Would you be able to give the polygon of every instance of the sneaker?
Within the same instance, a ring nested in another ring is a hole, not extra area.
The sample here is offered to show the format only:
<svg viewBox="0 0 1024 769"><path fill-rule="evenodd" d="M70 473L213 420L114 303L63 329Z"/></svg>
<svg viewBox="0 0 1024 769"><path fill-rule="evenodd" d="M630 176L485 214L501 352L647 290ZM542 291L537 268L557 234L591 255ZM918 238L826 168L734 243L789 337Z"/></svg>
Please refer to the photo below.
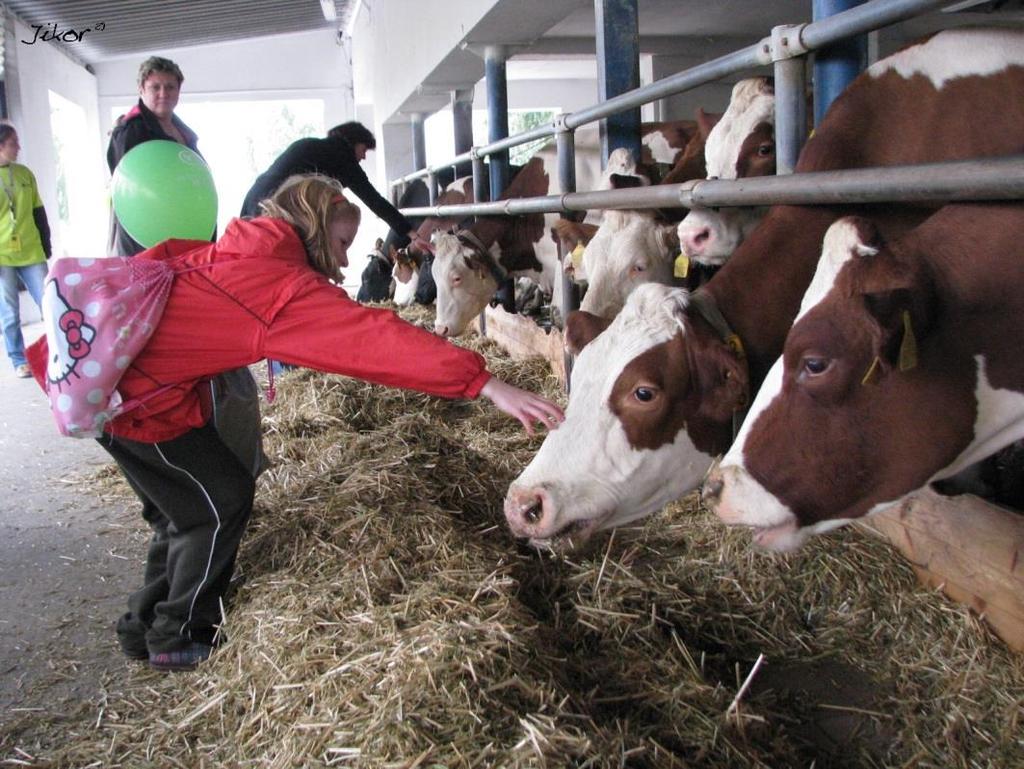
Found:
<svg viewBox="0 0 1024 769"><path fill-rule="evenodd" d="M21 364L15 367L15 373L17 377L22 378L30 378L32 375L29 365L26 362L25 364Z"/></svg>
<svg viewBox="0 0 1024 769"><path fill-rule="evenodd" d="M143 661L148 660L150 655L143 639L140 643L126 643L122 638L121 643L121 649L124 655L131 660Z"/></svg>
<svg viewBox="0 0 1024 769"><path fill-rule="evenodd" d="M195 670L199 664L207 660L212 652L214 647L194 642L183 648L171 651L158 653L150 652L148 656L150 668L161 671L188 671Z"/></svg>

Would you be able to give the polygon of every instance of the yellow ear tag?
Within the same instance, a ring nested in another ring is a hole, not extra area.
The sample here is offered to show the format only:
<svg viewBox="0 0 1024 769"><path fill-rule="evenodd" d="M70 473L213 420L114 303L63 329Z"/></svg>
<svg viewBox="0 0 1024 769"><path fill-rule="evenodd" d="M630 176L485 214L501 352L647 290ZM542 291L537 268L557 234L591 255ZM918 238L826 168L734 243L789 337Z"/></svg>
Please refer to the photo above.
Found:
<svg viewBox="0 0 1024 769"><path fill-rule="evenodd" d="M912 369L918 364L916 339L912 327L911 319L909 311L904 310L902 314L903 319L904 333L899 352L898 366L900 371L904 372Z"/></svg>
<svg viewBox="0 0 1024 769"><path fill-rule="evenodd" d="M873 360L869 368L862 379L862 385L868 385L875 384L880 364L880 359L877 355Z"/></svg>
<svg viewBox="0 0 1024 769"><path fill-rule="evenodd" d="M580 269L585 248L584 244L580 242L576 246L571 253L571 258L574 269Z"/></svg>
<svg viewBox="0 0 1024 769"><path fill-rule="evenodd" d="M673 274L675 278L686 278L688 275L690 264L689 256L681 253L675 258Z"/></svg>
<svg viewBox="0 0 1024 769"><path fill-rule="evenodd" d="M724 340L726 345L737 357L741 359L745 358L745 351L739 336L735 334L731 334Z"/></svg>

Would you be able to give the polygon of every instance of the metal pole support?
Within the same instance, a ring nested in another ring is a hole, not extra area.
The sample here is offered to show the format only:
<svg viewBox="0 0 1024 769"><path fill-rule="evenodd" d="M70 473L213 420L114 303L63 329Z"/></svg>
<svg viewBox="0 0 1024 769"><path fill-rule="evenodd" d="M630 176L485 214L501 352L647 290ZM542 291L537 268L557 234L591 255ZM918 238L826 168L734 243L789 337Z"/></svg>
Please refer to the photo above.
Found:
<svg viewBox="0 0 1024 769"><path fill-rule="evenodd" d="M558 116L555 121L559 190L561 194L576 192L575 155L574 132L566 127L564 114ZM564 261L567 255L560 254L561 271L559 276L561 291L560 302L563 330L569 314L579 308L575 282L566 274ZM563 350L563 359L566 375L565 388L568 393L574 360L572 356L567 350Z"/></svg>
<svg viewBox="0 0 1024 769"><path fill-rule="evenodd" d="M773 28L771 37L772 57L774 64L775 88L775 116L776 174L788 174L793 172L800 151L806 139L807 111L805 60L803 56L807 50L800 41L800 32L805 25L783 25Z"/></svg>

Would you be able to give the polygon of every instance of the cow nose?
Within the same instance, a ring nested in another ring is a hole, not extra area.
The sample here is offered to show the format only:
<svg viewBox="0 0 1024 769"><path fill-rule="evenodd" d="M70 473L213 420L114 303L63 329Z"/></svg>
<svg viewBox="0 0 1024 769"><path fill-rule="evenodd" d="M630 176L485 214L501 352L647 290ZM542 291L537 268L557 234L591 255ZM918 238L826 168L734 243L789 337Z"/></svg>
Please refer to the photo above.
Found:
<svg viewBox="0 0 1024 769"><path fill-rule="evenodd" d="M681 232L680 237L681 243L688 256L695 257L702 255L707 249L710 244L712 238L710 227L705 226L685 229Z"/></svg>
<svg viewBox="0 0 1024 769"><path fill-rule="evenodd" d="M435 325L434 330L437 335L444 337L449 337L449 326L442 324L440 325Z"/></svg>
<svg viewBox="0 0 1024 769"><path fill-rule="evenodd" d="M543 527L544 521L544 497L538 488L518 488L514 487L509 490L504 507L505 516L512 532L517 536L536 536Z"/></svg>
<svg viewBox="0 0 1024 769"><path fill-rule="evenodd" d="M720 467L716 465L710 472L703 485L701 493L702 503L708 507L714 507L720 500L724 485L724 479Z"/></svg>

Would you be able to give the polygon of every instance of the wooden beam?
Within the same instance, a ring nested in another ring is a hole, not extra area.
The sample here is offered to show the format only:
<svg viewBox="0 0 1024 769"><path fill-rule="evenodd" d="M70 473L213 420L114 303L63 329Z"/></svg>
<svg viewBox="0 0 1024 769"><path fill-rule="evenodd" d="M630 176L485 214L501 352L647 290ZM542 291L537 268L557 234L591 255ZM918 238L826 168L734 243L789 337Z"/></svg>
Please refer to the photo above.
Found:
<svg viewBox="0 0 1024 769"><path fill-rule="evenodd" d="M937 587L954 600L966 605L986 621L998 636L1016 651L1024 650L1024 516L989 503L972 495L946 497L929 490L922 490L892 509L864 520L863 526L887 538L910 562L921 581L929 587Z"/></svg>
<svg viewBox="0 0 1024 769"><path fill-rule="evenodd" d="M528 317L507 312L500 307L489 307L485 309L487 336L495 341L515 359L522 359L539 356L549 360L553 374L564 384L566 378L563 351L563 333L555 327L546 331Z"/></svg>

